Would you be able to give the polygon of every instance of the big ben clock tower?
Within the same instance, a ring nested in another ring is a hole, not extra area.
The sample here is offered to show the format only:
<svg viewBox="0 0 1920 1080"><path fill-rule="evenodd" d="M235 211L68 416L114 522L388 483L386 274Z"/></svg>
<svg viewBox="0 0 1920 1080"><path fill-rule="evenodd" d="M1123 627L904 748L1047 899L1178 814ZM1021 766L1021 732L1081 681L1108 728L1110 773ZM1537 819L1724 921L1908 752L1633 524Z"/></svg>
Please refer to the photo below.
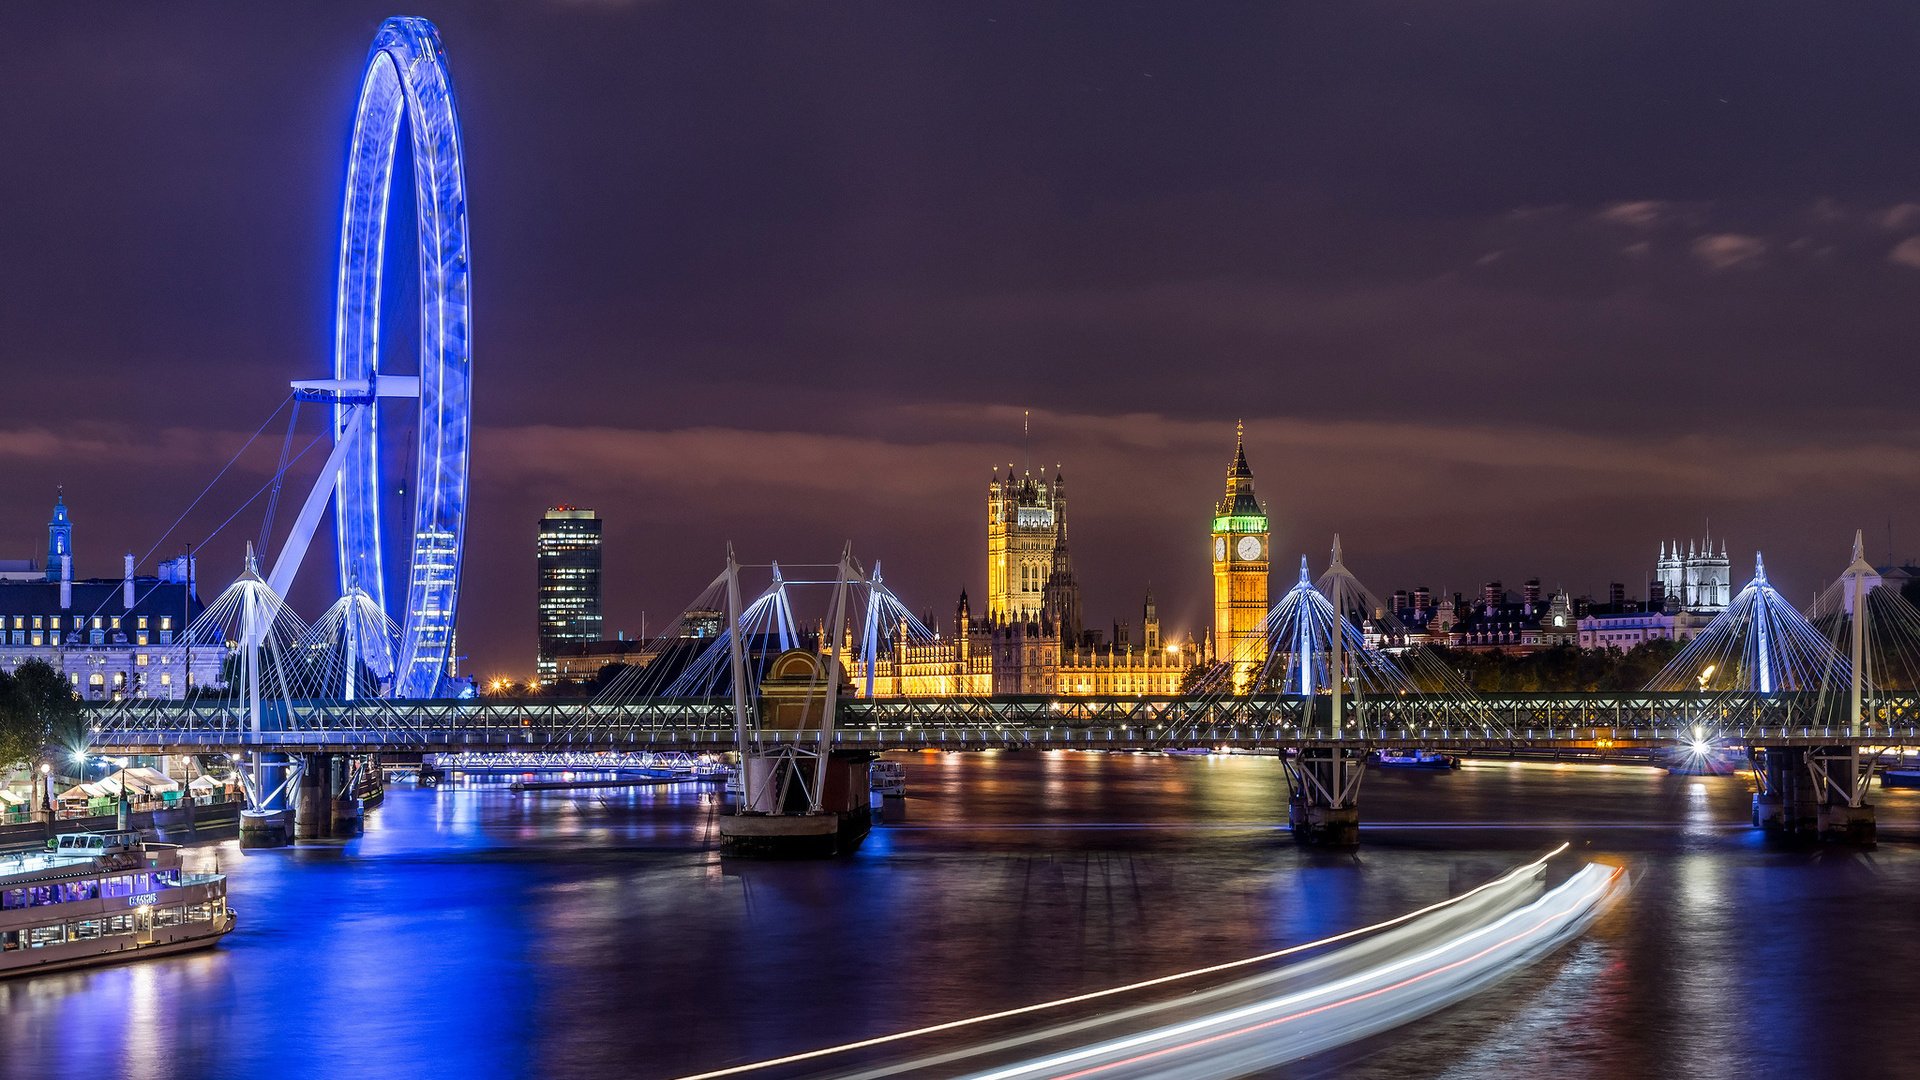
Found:
<svg viewBox="0 0 1920 1080"><path fill-rule="evenodd" d="M1227 476L1225 492L1212 520L1212 550L1215 599L1214 638L1216 659L1232 664L1235 692L1245 692L1266 659L1267 647L1263 626L1268 611L1269 519L1255 495L1251 473L1244 451L1243 429L1236 425L1236 455Z"/></svg>

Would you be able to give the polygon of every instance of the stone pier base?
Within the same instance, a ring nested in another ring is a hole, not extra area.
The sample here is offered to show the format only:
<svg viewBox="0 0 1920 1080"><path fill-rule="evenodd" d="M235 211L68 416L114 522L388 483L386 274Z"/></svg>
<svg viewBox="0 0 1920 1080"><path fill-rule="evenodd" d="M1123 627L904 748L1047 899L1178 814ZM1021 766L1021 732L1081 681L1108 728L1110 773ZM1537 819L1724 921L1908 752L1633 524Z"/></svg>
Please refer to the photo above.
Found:
<svg viewBox="0 0 1920 1080"><path fill-rule="evenodd" d="M1334 808L1309 805L1296 802L1291 809L1290 824L1295 841L1307 846L1326 847L1357 847L1359 843L1359 814L1357 806Z"/></svg>
<svg viewBox="0 0 1920 1080"><path fill-rule="evenodd" d="M272 811L242 810L240 817L240 844L243 849L258 849L284 847L290 842L292 832L286 811Z"/></svg>
<svg viewBox="0 0 1920 1080"><path fill-rule="evenodd" d="M1290 790L1289 805L1289 825L1296 841L1309 847L1354 848L1359 844L1358 790L1366 768L1366 751L1363 747L1319 746L1302 748L1292 760L1286 762Z"/></svg>
<svg viewBox="0 0 1920 1080"><path fill-rule="evenodd" d="M364 831L362 801L349 793L335 799L332 808L331 833L332 837L347 838L359 836Z"/></svg>
<svg viewBox="0 0 1920 1080"><path fill-rule="evenodd" d="M330 837L333 817L335 757L329 754L305 754L303 769L296 786L295 799L295 835L297 839L320 839Z"/></svg>
<svg viewBox="0 0 1920 1080"><path fill-rule="evenodd" d="M824 858L854 852L871 827L871 812L864 807L845 813L824 812L815 814L730 814L721 817L719 826L723 855L769 858Z"/></svg>
<svg viewBox="0 0 1920 1080"><path fill-rule="evenodd" d="M1753 798L1753 824L1761 829L1769 840L1784 843L1812 843L1818 838L1818 807L1809 799L1786 797L1777 792L1756 793Z"/></svg>
<svg viewBox="0 0 1920 1080"><path fill-rule="evenodd" d="M1817 816L1819 838L1826 842L1866 848L1876 847L1877 829L1874 808L1870 805L1851 807L1841 804L1820 807Z"/></svg>
<svg viewBox="0 0 1920 1080"><path fill-rule="evenodd" d="M1764 788L1753 797L1753 822L1771 841L1796 845L1828 843L1870 848L1876 844L1875 812L1870 804L1852 808L1836 792L1816 786L1810 766L1809 755L1827 754L1830 761L1839 760L1842 752L1801 747L1767 747L1762 764ZM1840 783L1847 784L1865 782L1843 759Z"/></svg>

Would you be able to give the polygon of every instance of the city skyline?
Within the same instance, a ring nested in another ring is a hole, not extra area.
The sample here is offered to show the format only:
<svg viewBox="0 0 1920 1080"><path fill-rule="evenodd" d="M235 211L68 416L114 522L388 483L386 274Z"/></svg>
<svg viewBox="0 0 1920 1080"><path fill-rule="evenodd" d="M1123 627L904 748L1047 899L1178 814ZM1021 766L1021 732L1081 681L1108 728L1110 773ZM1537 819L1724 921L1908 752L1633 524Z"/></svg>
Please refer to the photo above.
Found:
<svg viewBox="0 0 1920 1080"><path fill-rule="evenodd" d="M1595 560L1590 552L1573 552L1573 562L1587 561L1594 565L1618 564L1621 572L1576 584L1540 564L1553 561L1550 557L1522 555L1519 563L1503 567L1492 565L1457 580L1421 572L1417 564L1404 572L1382 574L1372 570L1367 550L1359 554L1362 578L1382 596L1399 589L1429 588L1436 598L1457 594L1476 595L1487 582L1503 581L1512 592L1526 579L1537 578L1548 592L1566 591L1575 598L1605 599L1612 584L1623 584L1628 599L1646 599L1649 583L1657 578L1662 545L1692 539L1682 528L1639 539L1628 556L1611 555ZM1086 628L1110 634L1114 622L1137 622L1139 604L1150 586L1156 591L1169 638L1204 640L1214 618L1214 595L1206 534L1201 531L1198 543L1188 545L1198 550L1170 560L1162 573L1147 572L1128 595L1130 582L1095 579L1083 582L1083 591L1103 600L1110 598L1116 602L1110 609L1087 604L1084 615ZM495 631L493 638L505 644L492 647L484 657L465 647L464 618L461 657L462 672L478 676L500 675L519 676L532 673L526 658L529 644L537 637L524 613L533 610L532 588L519 618L502 620L497 611L484 622ZM602 605L606 613L603 638L639 636L643 615L650 633L664 633L682 609L662 603L649 607L649 598L664 598L665 592L658 581L646 583L653 587L611 593ZM902 593L915 609L944 617L960 589L985 597L986 574L982 568L987 550L985 536L978 523L977 495L967 501L971 512L959 527L972 531L977 549L963 566L953 567L956 584L944 595L921 596L911 593ZM89 543L78 546L73 571L75 579L114 577L123 556L98 546L99 534L112 535L125 529L111 520L87 520L83 509L80 524L89 534ZM1283 531L1281 512L1274 512L1274 580L1280 586L1271 593L1277 597L1292 576L1300 558L1305 557L1316 573L1327 564L1327 551L1300 545L1297 551L1284 546L1296 537ZM1142 528L1172 532L1150 515L1128 518L1089 506L1085 488L1099 489L1104 485L1076 482L1075 521L1099 521L1118 532ZM1091 543L1083 538L1076 550L1075 561L1103 568L1135 565L1105 548L1103 533L1096 533ZM903 575L897 561L889 561L888 580L939 578L940 573L915 566ZM1823 578L1788 582L1794 596L1805 592L1808 598L1839 575L1837 571ZM735 541L742 549L741 558L750 562L766 558L796 563L808 561L785 553L764 555L752 553L756 545ZM1732 557L1733 584L1739 585L1751 575L1752 555ZM315 583L327 581L326 567L321 574L303 575L295 590L296 600L315 591ZM138 564L142 573L155 573L159 563L178 556L163 547ZM609 579L630 582L641 576L634 564L614 564ZM1892 557L1883 560L1874 550L1872 530L1868 529L1868 549L1876 563L1907 563L1913 561L1894 547ZM615 542L622 538L623 525L617 518L600 517L599 524ZM677 584L690 597L698 586L692 575L712 570L695 565ZM513 581L488 581L489 597L510 591ZM1192 582L1191 588L1177 591L1159 583L1184 581ZM1201 529L1217 507L1208 504L1201 515ZM215 585L219 574L201 580L202 592ZM40 535L43 549L46 526L43 520L31 528ZM507 627L503 635L491 624L504 622L525 624ZM618 552L623 546L603 540L603 549ZM38 551L29 544L24 552L37 560ZM1353 543L1348 540L1349 562L1355 561ZM1778 566L1780 561L1768 553L1769 566ZM1075 524L1079 535L1087 531L1085 524ZM1248 443L1257 444L1258 438L1248 432ZM668 581L664 589L671 590L675 583ZM9 525L8 534L21 530ZM1773 573L1776 581L1782 576L1776 569ZM532 582L538 575L524 574ZM883 552L875 551L884 560L888 558Z"/></svg>
<svg viewBox="0 0 1920 1080"><path fill-rule="evenodd" d="M1333 1076L1906 1075L1920 830L1920 426L1900 394L1920 337L1920 144L1900 136L1920 94L1912 5L1581 3L995 0L567 0L73 5L23 0L0 8L3 257L0 266L0 734L0 1075L333 1076L389 1061L441 1076Z"/></svg>
<svg viewBox="0 0 1920 1080"><path fill-rule="evenodd" d="M1643 590L1649 543L1714 525L1741 569L1760 548L1789 596L1806 599L1842 568L1856 527L1878 560L1912 555L1920 441L1889 387L1920 342L1904 297L1920 279L1920 152L1877 137L1918 80L1887 35L1787 13L1740 20L1741 63L1686 43L1715 40L1713 16L1632 4L1604 11L1492 15L1379 5L1370 17L1241 12L1198 24L1169 11L1102 23L1102 48L1046 49L1089 30L1069 9L891 7L867 18L831 10L746 41L716 13L648 4L428 12L457 51L486 302L477 316L474 455L490 479L473 497L466 573L490 593L461 615L460 645L477 669L524 666L534 582L525 568L524 522L561 500L607 508L610 626L683 605L733 541L751 558L828 559L850 537L917 609L944 610L962 585L980 592L976 487L993 467L1022 460L1021 415L1033 411L1032 460L1073 463L1075 568L1091 626L1132 610L1151 580L1170 628L1203 626L1209 593L1203 519L1216 494L1221 439L1241 414L1273 518L1275 565L1324 556L1336 531L1364 581L1458 591L1525 576L1596 596L1614 579ZM274 20L217 5L96 20L0 73L16 109L0 126L15 151L0 180L29 259L0 268L0 320L16 363L0 453L5 555L35 555L47 495L62 483L88 532L86 576L114 576L121 552L146 553L298 378L325 369L351 65L385 8L343 4ZM267 481L282 432L274 427L142 567L200 540ZM1845 53L1864 79L1787 92L1808 41ZM202 551L205 580L229 579L259 519L249 511ZM1551 66L1520 44L1549 30L1561 53ZM303 613L319 610L311 568L294 591ZM881 60L841 66L823 40ZM1420 135L1433 116L1479 119ZM1645 99L1618 96L1624 70Z"/></svg>

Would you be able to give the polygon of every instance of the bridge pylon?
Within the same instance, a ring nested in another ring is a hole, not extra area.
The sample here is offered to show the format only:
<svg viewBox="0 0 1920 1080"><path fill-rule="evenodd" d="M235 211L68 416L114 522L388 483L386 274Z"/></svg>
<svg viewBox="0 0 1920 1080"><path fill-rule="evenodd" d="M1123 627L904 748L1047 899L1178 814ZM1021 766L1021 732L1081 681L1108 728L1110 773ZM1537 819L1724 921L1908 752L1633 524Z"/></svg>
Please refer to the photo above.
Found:
<svg viewBox="0 0 1920 1080"><path fill-rule="evenodd" d="M1773 838L1788 841L1818 840L1870 847L1876 843L1875 808L1865 801L1877 759L1876 751L1862 748L1877 716L1875 680L1910 681L1915 665L1909 649L1920 615L1896 591L1884 587L1884 580L1865 559L1863 534L1856 530L1850 565L1814 604L1814 620L1828 627L1834 645L1844 632L1846 650L1830 649L1831 659L1821 673L1814 720L1823 721L1826 709L1846 702L1839 729L1849 742L1831 745L1764 745L1756 756L1757 791L1754 797L1754 822ZM1832 725L1820 722L1820 730L1834 730Z"/></svg>
<svg viewBox="0 0 1920 1080"><path fill-rule="evenodd" d="M867 775L871 752L836 750L836 720L841 700L854 696L848 666L836 642L849 627L849 588L860 583L848 543L837 566L829 612L816 648L806 648L795 640L764 665L747 660L739 583L739 565L729 544L725 574L733 711L741 797L733 812L722 816L719 826L723 854L754 856L828 856L852 852L865 837L871 824ZM794 732L794 738L767 738L769 731Z"/></svg>

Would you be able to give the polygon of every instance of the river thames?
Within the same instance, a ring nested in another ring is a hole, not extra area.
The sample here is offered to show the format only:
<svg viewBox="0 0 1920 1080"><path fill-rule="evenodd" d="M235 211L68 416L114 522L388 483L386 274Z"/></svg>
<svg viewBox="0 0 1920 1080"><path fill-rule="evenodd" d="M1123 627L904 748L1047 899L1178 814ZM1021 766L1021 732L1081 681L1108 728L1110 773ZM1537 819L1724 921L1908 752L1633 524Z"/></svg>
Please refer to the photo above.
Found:
<svg viewBox="0 0 1920 1080"><path fill-rule="evenodd" d="M1746 781L1729 777L1676 777L1643 768L1476 763L1449 775L1374 770L1362 790L1363 848L1347 855L1300 850L1284 832L1285 778L1273 758L1030 752L896 755L908 772L907 819L878 827L857 856L836 862L723 862L716 853L715 794L694 788L515 795L504 787L393 788L357 840L242 855L234 841L192 849L189 865L227 871L239 928L212 952L0 983L0 1077L499 1076L673 1076L989 1011L1264 952L1400 914L1464 890L1567 840L1579 857L1628 867L1632 891L1580 941L1463 1004L1287 1070L1289 1077L1477 1077L1497 1069L1553 1077L1912 1074L1912 973L1920 969L1920 795L1875 792L1885 842L1874 852L1771 850L1750 827Z"/></svg>

